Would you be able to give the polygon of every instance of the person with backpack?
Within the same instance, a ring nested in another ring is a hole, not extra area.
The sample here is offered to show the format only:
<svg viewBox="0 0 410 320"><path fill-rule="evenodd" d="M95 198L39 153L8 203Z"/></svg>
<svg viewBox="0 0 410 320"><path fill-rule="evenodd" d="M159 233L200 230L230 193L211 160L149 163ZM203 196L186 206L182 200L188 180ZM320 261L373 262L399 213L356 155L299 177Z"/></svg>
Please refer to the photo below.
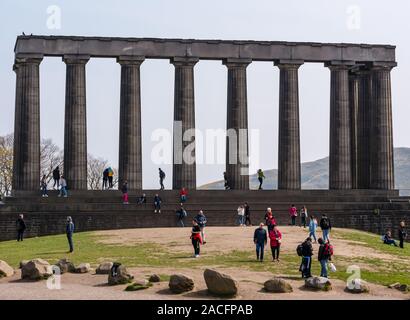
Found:
<svg viewBox="0 0 410 320"><path fill-rule="evenodd" d="M69 251L71 254L74 250L73 240L72 238L74 231L75 227L71 217L69 216L67 217L66 232L67 238L69 246Z"/></svg>
<svg viewBox="0 0 410 320"><path fill-rule="evenodd" d="M176 214L178 219L178 223L183 227L185 226L184 223L184 218L188 217L187 216L187 213L182 204L180 208L181 209L176 210Z"/></svg>
<svg viewBox="0 0 410 320"><path fill-rule="evenodd" d="M158 210L158 213L161 213L161 206L162 200L158 194L155 194L154 199L154 213L157 213Z"/></svg>
<svg viewBox="0 0 410 320"><path fill-rule="evenodd" d="M297 209L293 203L289 209L289 214L291 218L291 225L294 226L296 225Z"/></svg>
<svg viewBox="0 0 410 320"><path fill-rule="evenodd" d="M25 223L23 214L19 214L18 218L16 222L17 236L17 240L18 242L23 241L23 239L24 233L26 229L26 225Z"/></svg>
<svg viewBox="0 0 410 320"><path fill-rule="evenodd" d="M250 217L250 208L247 202L244 203L245 215L245 225L249 225L252 226L251 220Z"/></svg>
<svg viewBox="0 0 410 320"><path fill-rule="evenodd" d="M160 168L159 169L159 176L160 186L160 190L164 190L164 186L163 182L165 178L165 176L166 176L164 171Z"/></svg>
<svg viewBox="0 0 410 320"><path fill-rule="evenodd" d="M331 260L331 256L333 255L333 246L328 242L324 243L326 242L321 238L319 238L318 241L319 245L318 254L318 260L320 263L321 267L321 271L320 276L323 277L327 278L328 276L328 269L327 265L330 260Z"/></svg>
<svg viewBox="0 0 410 320"><path fill-rule="evenodd" d="M399 231L398 229L399 239L399 244L400 248L404 249L404 240L406 239L407 235L407 233L405 227L405 221L401 221L399 225Z"/></svg>
<svg viewBox="0 0 410 320"><path fill-rule="evenodd" d="M187 198L187 190L183 187L182 189L181 187L180 194L180 201L181 205L186 202Z"/></svg>
<svg viewBox="0 0 410 320"><path fill-rule="evenodd" d="M109 171L107 167L103 172L103 182L102 189L104 190L108 189L108 171Z"/></svg>
<svg viewBox="0 0 410 320"><path fill-rule="evenodd" d="M313 254L312 240L309 236L304 242L298 245L297 250L297 254L302 257L301 265L300 266L299 270L302 274L302 278L309 278L312 276L311 273L311 258Z"/></svg>
<svg viewBox="0 0 410 320"><path fill-rule="evenodd" d="M110 166L108 169L108 178L109 188L112 189L113 187L113 178L114 172L112 168Z"/></svg>
<svg viewBox="0 0 410 320"><path fill-rule="evenodd" d="M42 177L40 185L41 185L42 197L48 197L47 190L47 182L46 175L42 175L44 176Z"/></svg>
<svg viewBox="0 0 410 320"><path fill-rule="evenodd" d="M60 191L58 197L61 197L63 195L65 197L67 197L67 184L66 180L63 175L62 175L59 181L60 185Z"/></svg>
<svg viewBox="0 0 410 320"><path fill-rule="evenodd" d="M243 206L244 205L240 205L237 209L238 220L239 226L244 226L244 222L245 210Z"/></svg>
<svg viewBox="0 0 410 320"><path fill-rule="evenodd" d="M276 259L277 262L279 262L279 256L281 243L282 239L282 235L277 226L275 224L273 228L269 233L270 243L272 255L273 263Z"/></svg>
<svg viewBox="0 0 410 320"><path fill-rule="evenodd" d="M314 239L314 243L318 242L317 241L316 236L316 230L318 225L317 222L316 218L312 215L310 216L309 227L309 237Z"/></svg>
<svg viewBox="0 0 410 320"><path fill-rule="evenodd" d="M124 182L121 189L122 193L122 196L123 204L127 204L128 206L129 202L128 189L128 185L127 181L124 181Z"/></svg>
<svg viewBox="0 0 410 320"><path fill-rule="evenodd" d="M303 228L306 228L306 225L308 216L308 212L306 206L303 206L300 211L301 221L301 226L303 226Z"/></svg>
<svg viewBox="0 0 410 320"><path fill-rule="evenodd" d="M261 190L262 189L263 179L265 179L264 173L263 173L262 169L258 169L257 173L258 177L259 185L258 190Z"/></svg>
<svg viewBox="0 0 410 320"><path fill-rule="evenodd" d="M199 258L200 256L200 246L203 242L203 240L201 236L201 232L200 227L195 219L192 221L193 225L190 238L191 238L192 244L194 248L194 256L195 258Z"/></svg>
<svg viewBox="0 0 410 320"><path fill-rule="evenodd" d="M330 219L325 215L327 214L323 214L320 221L320 226L322 230L323 238L323 239L325 242L329 240L329 234L331 230L331 223Z"/></svg>
<svg viewBox="0 0 410 320"><path fill-rule="evenodd" d="M227 174L226 172L223 172L224 182L224 186L225 190L229 190L230 188L228 179Z"/></svg>
<svg viewBox="0 0 410 320"><path fill-rule="evenodd" d="M264 228L264 224L260 223L259 227L255 229L254 234L253 240L255 245L256 245L256 256L258 261L263 262L264 254L264 248L267 243L267 233L265 229Z"/></svg>
<svg viewBox="0 0 410 320"><path fill-rule="evenodd" d="M205 229L207 221L206 217L203 212L203 210L200 210L198 214L194 219L197 223L199 226L201 233L202 244L206 244L205 237Z"/></svg>
<svg viewBox="0 0 410 320"><path fill-rule="evenodd" d="M53 184L53 188L54 190L59 189L59 185L60 175L59 166L57 166L53 171L52 173L54 182Z"/></svg>

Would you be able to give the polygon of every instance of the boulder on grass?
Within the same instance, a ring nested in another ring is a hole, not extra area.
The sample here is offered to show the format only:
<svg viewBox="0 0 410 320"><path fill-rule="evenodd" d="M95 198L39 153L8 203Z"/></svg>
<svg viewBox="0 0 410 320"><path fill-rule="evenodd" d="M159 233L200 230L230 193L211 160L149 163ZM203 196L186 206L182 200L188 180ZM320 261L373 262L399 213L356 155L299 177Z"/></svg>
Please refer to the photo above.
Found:
<svg viewBox="0 0 410 320"><path fill-rule="evenodd" d="M368 293L370 290L368 283L360 279L353 279L351 283L351 284L346 286L346 291L353 293Z"/></svg>
<svg viewBox="0 0 410 320"><path fill-rule="evenodd" d="M81 263L81 264L76 267L75 266L74 273L86 273L90 272L91 268L89 263Z"/></svg>
<svg viewBox="0 0 410 320"><path fill-rule="evenodd" d="M103 262L98 266L96 270L96 274L109 274L113 266L113 262Z"/></svg>
<svg viewBox="0 0 410 320"><path fill-rule="evenodd" d="M5 277L9 277L13 275L14 275L14 269L5 262L6 261L0 260L0 278Z"/></svg>
<svg viewBox="0 0 410 320"><path fill-rule="evenodd" d="M118 263L114 263L108 277L108 284L111 285L117 285L130 283L134 277L128 273L126 268L125 266Z"/></svg>
<svg viewBox="0 0 410 320"><path fill-rule="evenodd" d="M21 273L21 279L36 280L40 280L49 278L53 273L52 266L46 261L42 259L33 259L26 263L22 268Z"/></svg>
<svg viewBox="0 0 410 320"><path fill-rule="evenodd" d="M398 289L400 291L405 292L409 292L410 290L409 286L406 284L401 284Z"/></svg>
<svg viewBox="0 0 410 320"><path fill-rule="evenodd" d="M149 282L154 282L152 283L156 282L160 282L161 280L160 276L156 274L152 274L149 278Z"/></svg>
<svg viewBox="0 0 410 320"><path fill-rule="evenodd" d="M264 288L267 292L280 293L288 293L293 292L292 286L286 281L283 279L274 277L274 278L269 280L264 283Z"/></svg>
<svg viewBox="0 0 410 320"><path fill-rule="evenodd" d="M187 292L193 290L194 286L194 281L190 278L182 274L175 274L170 276L169 287L172 292L179 294L177 293Z"/></svg>
<svg viewBox="0 0 410 320"><path fill-rule="evenodd" d="M327 291L332 290L332 286L331 283L328 278L322 277L311 277L305 280L305 287L310 289L317 290Z"/></svg>
<svg viewBox="0 0 410 320"><path fill-rule="evenodd" d="M222 296L232 296L237 294L238 290L238 285L237 281L230 276L216 271L212 269L206 269L204 272L204 278L209 292L215 295Z"/></svg>
<svg viewBox="0 0 410 320"><path fill-rule="evenodd" d="M75 271L75 267L73 263L68 259L64 258L65 259L60 259L55 265L60 268L60 273L63 274L69 272L73 272Z"/></svg>
<svg viewBox="0 0 410 320"><path fill-rule="evenodd" d="M19 267L21 270L24 266L25 265L31 260L22 260L21 262L20 260Z"/></svg>

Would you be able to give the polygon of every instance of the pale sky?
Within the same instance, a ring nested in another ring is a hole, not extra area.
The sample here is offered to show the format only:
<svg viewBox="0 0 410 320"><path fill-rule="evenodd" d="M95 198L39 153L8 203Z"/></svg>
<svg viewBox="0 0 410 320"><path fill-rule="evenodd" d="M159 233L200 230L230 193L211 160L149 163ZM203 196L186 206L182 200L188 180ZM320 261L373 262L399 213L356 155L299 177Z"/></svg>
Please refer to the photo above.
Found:
<svg viewBox="0 0 410 320"><path fill-rule="evenodd" d="M44 1L0 0L0 135L12 132L14 121L15 75L12 69L16 36L23 32L44 35L72 35L95 36L257 40L284 41L344 42L397 45L396 57L399 66L392 71L394 147L410 147L409 109L410 93L410 42L408 42L410 1L356 0L345 1L313 0L262 1L220 0L197 1L193 0L101 1ZM89 153L109 160L112 166L118 167L119 109L120 67L113 59L92 59L87 65L87 116ZM143 135L143 188L157 188L157 165L151 161L151 150L155 143L151 139L152 131L158 128L172 129L174 67L166 60L146 60L141 67L142 125ZM310 63L302 66L299 72L301 133L301 157L303 162L326 157L329 151L329 71L321 64ZM277 168L279 71L272 63L254 62L247 68L249 129L260 129L259 166L265 169ZM226 128L226 105L227 71L220 61L200 61L195 68L196 127L200 130ZM41 137L50 138L61 147L63 146L64 117L65 66L60 58L45 58L41 64ZM197 185L221 179L225 165L197 165ZM54 4L61 8L61 29L49 29L47 23L49 16L46 9ZM167 173L166 187L171 187L172 166L162 165Z"/></svg>

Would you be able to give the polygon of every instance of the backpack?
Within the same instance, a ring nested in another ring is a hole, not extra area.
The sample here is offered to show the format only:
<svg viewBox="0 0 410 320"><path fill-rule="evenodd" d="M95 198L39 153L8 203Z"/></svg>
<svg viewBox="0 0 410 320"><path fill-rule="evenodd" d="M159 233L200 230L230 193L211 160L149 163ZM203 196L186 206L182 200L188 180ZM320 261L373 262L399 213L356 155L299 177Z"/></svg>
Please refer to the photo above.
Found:
<svg viewBox="0 0 410 320"><path fill-rule="evenodd" d="M323 252L324 256L329 257L333 255L333 247L330 243L326 243L328 244L325 244Z"/></svg>
<svg viewBox="0 0 410 320"><path fill-rule="evenodd" d="M296 249L296 251L298 255L299 256L303 256L303 244L299 244Z"/></svg>

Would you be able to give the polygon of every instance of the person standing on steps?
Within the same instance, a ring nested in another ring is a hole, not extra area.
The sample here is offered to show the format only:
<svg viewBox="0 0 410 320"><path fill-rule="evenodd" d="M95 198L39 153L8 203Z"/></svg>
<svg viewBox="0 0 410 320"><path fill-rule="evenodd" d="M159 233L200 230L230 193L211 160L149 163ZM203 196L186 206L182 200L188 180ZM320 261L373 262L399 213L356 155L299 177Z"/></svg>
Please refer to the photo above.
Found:
<svg viewBox="0 0 410 320"><path fill-rule="evenodd" d="M331 229L332 228L330 219L328 218L326 214L323 214L319 224L322 230L323 236L323 240L326 241L324 242L329 241L330 237L329 236Z"/></svg>
<svg viewBox="0 0 410 320"><path fill-rule="evenodd" d="M73 239L73 235L75 227L73 222L71 216L68 216L67 218L66 231L67 238L69 246L69 251L71 254L74 250Z"/></svg>
<svg viewBox="0 0 410 320"><path fill-rule="evenodd" d="M258 169L257 173L258 177L259 185L258 190L261 190L262 189L263 179L265 179L264 173L263 173L262 169Z"/></svg>
<svg viewBox="0 0 410 320"><path fill-rule="evenodd" d="M277 262L279 262L279 258L280 248L282 240L282 235L277 226L275 225L271 231L269 233L270 243L272 255L273 263L276 259Z"/></svg>
<svg viewBox="0 0 410 320"><path fill-rule="evenodd" d="M298 254L302 257L302 261L299 270L302 274L302 278L308 278L312 277L311 272L311 258L313 254L313 249L310 236L303 243L298 246L297 250Z"/></svg>
<svg viewBox="0 0 410 320"><path fill-rule="evenodd" d="M161 213L161 204L162 200L158 194L155 194L154 199L154 213L157 213L158 210L158 213Z"/></svg>
<svg viewBox="0 0 410 320"><path fill-rule="evenodd" d="M294 226L296 225L297 209L293 203L289 209L289 214L291 218L291 225Z"/></svg>
<svg viewBox="0 0 410 320"><path fill-rule="evenodd" d="M203 242L203 240L201 236L201 232L200 227L196 221L194 220L192 221L193 225L191 233L191 237L192 244L194 248L194 256L195 258L199 258L200 256L200 246Z"/></svg>
<svg viewBox="0 0 410 320"><path fill-rule="evenodd" d="M264 228L264 224L260 223L259 227L255 229L254 233L254 237L253 239L256 246L256 256L258 261L263 262L264 254L264 248L267 243L267 233L265 229Z"/></svg>
<svg viewBox="0 0 410 320"><path fill-rule="evenodd" d="M404 249L404 240L406 239L407 235L407 233L405 227L405 221L401 221L399 225L399 232L398 230L399 236L399 244L400 248Z"/></svg>
<svg viewBox="0 0 410 320"><path fill-rule="evenodd" d="M108 178L109 188L112 189L113 187L113 180L114 172L112 168L110 166L108 169Z"/></svg>
<svg viewBox="0 0 410 320"><path fill-rule="evenodd" d="M46 175L42 175L44 176L42 177L40 185L41 185L42 197L48 197L47 190L47 180Z"/></svg>
<svg viewBox="0 0 410 320"><path fill-rule="evenodd" d="M252 226L251 220L250 217L250 208L247 202L244 203L245 215L245 225L248 226Z"/></svg>
<svg viewBox="0 0 410 320"><path fill-rule="evenodd" d="M203 212L203 210L200 210L198 214L194 219L196 221L200 228L201 234L202 244L206 244L205 235L205 229L207 221L207 219Z"/></svg>
<svg viewBox="0 0 410 320"><path fill-rule="evenodd" d="M60 175L59 166L57 166L53 171L52 173L53 177L53 181L54 181L53 185L53 189L56 190L56 189L58 190L59 189L59 185Z"/></svg>
<svg viewBox="0 0 410 320"><path fill-rule="evenodd" d="M108 168L106 168L105 170L104 168L103 175L103 182L102 189L104 190L108 189Z"/></svg>
<svg viewBox="0 0 410 320"><path fill-rule="evenodd" d="M18 218L16 222L17 234L17 241L23 241L23 239L24 233L26 229L26 225L25 223L23 214L19 214Z"/></svg>
<svg viewBox="0 0 410 320"><path fill-rule="evenodd" d="M227 174L226 172L223 173L224 181L224 186L225 190L229 190L230 188L228 179Z"/></svg>
<svg viewBox="0 0 410 320"><path fill-rule="evenodd" d="M164 186L163 182L166 176L165 172L160 168L159 169L159 176L160 186L160 190L164 190Z"/></svg>
<svg viewBox="0 0 410 320"><path fill-rule="evenodd" d="M129 204L128 188L128 184L127 181L124 181L124 182L121 189L122 193L122 196L123 204Z"/></svg>
<svg viewBox="0 0 410 320"><path fill-rule="evenodd" d="M316 234L317 225L318 227L317 221L313 215L310 216L309 227L309 237L314 239L314 243L318 242L317 241Z"/></svg>
<svg viewBox="0 0 410 320"><path fill-rule="evenodd" d="M64 196L62 197L67 197L67 184L66 180L62 174L59 182L60 184L60 191L58 197Z"/></svg>
<svg viewBox="0 0 410 320"><path fill-rule="evenodd" d="M306 228L306 225L308 216L308 212L306 206L303 206L301 209L300 213L301 217L301 227Z"/></svg>

